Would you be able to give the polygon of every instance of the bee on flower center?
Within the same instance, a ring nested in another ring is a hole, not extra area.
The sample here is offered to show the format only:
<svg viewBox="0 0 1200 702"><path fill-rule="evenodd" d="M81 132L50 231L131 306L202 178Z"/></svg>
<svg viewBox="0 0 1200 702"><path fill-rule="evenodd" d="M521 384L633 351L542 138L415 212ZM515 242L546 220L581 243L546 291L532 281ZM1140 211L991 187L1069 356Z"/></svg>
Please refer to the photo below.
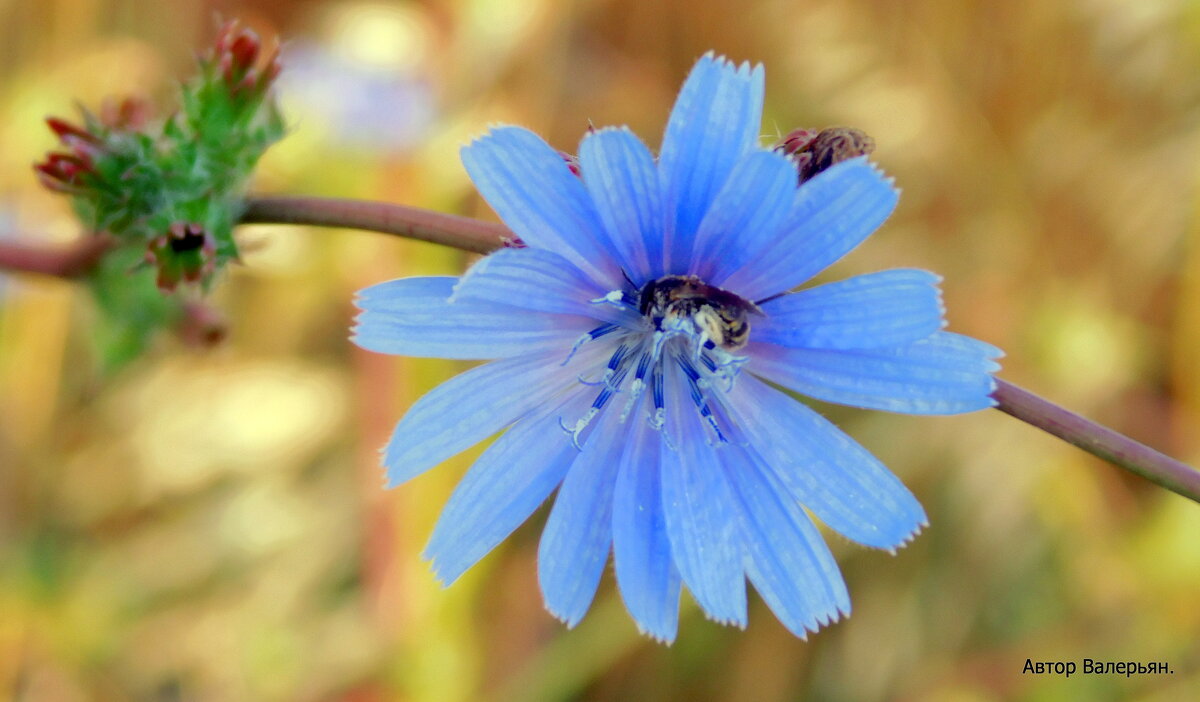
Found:
<svg viewBox="0 0 1200 702"><path fill-rule="evenodd" d="M706 338L708 347L717 346L731 353L746 346L750 329L748 314L764 314L758 306L729 291L707 284L695 275L670 275L648 282L640 291L639 312L652 321L657 330L676 329L684 322L690 321L697 332Z"/></svg>

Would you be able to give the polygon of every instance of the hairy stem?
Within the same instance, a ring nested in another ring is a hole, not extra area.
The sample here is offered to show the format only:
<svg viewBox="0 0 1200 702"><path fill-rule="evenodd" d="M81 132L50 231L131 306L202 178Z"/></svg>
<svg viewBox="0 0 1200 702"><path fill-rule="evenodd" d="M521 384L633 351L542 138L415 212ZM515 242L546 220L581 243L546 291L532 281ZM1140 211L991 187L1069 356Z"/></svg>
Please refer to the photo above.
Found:
<svg viewBox="0 0 1200 702"><path fill-rule="evenodd" d="M399 205L338 199L303 197L269 197L249 199L242 223L282 223L362 229L441 244L477 253L487 253L501 247L504 241L517 238L503 225ZM1200 503L1200 472L1141 443L1059 406L1010 383L998 379L994 397L998 409L1189 499ZM109 245L104 237L87 237L74 247L63 249L46 249L0 242L0 268L48 274L68 278L79 276L97 261Z"/></svg>

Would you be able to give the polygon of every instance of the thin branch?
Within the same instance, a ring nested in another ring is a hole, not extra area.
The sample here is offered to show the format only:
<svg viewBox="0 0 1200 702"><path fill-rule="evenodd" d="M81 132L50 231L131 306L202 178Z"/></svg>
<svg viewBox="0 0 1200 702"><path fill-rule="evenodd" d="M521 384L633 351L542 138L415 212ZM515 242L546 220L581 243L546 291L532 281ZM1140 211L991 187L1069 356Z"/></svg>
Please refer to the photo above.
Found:
<svg viewBox="0 0 1200 702"><path fill-rule="evenodd" d="M70 279L81 277L90 271L113 245L112 238L102 236L85 236L66 246L47 246L0 240L0 270L34 273Z"/></svg>
<svg viewBox="0 0 1200 702"><path fill-rule="evenodd" d="M503 225L399 205L325 198L295 197L250 198L242 223L282 223L362 229L442 244L477 253L489 253L517 237ZM999 380L993 396L1000 410L1200 504L1200 472L1145 445L1104 426L1091 421L1003 380ZM47 249L0 242L0 269L21 270L70 278L79 276L97 261L109 245L102 237L88 237L67 249Z"/></svg>
<svg viewBox="0 0 1200 702"><path fill-rule="evenodd" d="M295 197L266 197L249 199L241 222L246 223L284 223L362 229L441 244L477 253L488 253L502 246L504 238L515 238L511 231L502 225L400 205L329 198Z"/></svg>
<svg viewBox="0 0 1200 702"><path fill-rule="evenodd" d="M1169 490L1200 503L1200 471L1113 430L1063 408L1007 381L997 379L997 388L992 396L997 402L998 409L1020 420L1037 427L1092 454L1137 474Z"/></svg>

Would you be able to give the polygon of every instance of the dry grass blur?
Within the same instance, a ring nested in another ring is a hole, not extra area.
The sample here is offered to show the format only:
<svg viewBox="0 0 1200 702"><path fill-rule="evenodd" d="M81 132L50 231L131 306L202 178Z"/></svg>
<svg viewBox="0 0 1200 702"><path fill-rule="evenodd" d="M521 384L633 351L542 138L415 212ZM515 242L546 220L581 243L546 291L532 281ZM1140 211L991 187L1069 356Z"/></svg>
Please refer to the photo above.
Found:
<svg viewBox="0 0 1200 702"><path fill-rule="evenodd" d="M363 233L260 227L241 232L255 249L214 295L231 322L230 340L216 352L196 353L165 337L150 355L111 379L98 376L89 353L89 302L64 282L0 276L0 699L44 702L273 700L450 702L460 700L1175 700L1200 698L1200 509L992 411L954 418L912 418L826 407L828 414L891 465L925 504L932 526L896 558L832 538L854 601L855 615L804 642L791 638L756 598L746 632L711 625L687 602L678 643L666 649L638 636L607 576L589 618L568 632L541 609L534 564L541 514L449 591L438 588L418 554L441 504L472 456L462 457L398 490L383 493L375 451L410 401L460 368L458 363L373 357L346 343L353 290L400 275L459 272L466 261L461 253ZM905 190L899 210L882 232L834 269L839 276L907 264L942 273L952 328L1006 348L1005 376L1195 464L1200 458L1200 182L1200 4L1179 0L962 3L955 0L764 0L756 3L509 0L434 2L0 0L0 234L67 240L77 233L63 201L37 188L28 165L53 144L40 118L134 91L170 105L169 80L190 70L191 50L207 42L216 10L287 39L285 107L295 131L264 161L259 190L382 199L490 218L459 165L457 148L492 122L523 123L570 151L587 124L627 123L655 146L677 88L694 59L708 49L767 65L766 140L799 126L856 125L876 138L876 158ZM1174 676L1023 676L1024 661L1083 660L1170 662Z"/></svg>

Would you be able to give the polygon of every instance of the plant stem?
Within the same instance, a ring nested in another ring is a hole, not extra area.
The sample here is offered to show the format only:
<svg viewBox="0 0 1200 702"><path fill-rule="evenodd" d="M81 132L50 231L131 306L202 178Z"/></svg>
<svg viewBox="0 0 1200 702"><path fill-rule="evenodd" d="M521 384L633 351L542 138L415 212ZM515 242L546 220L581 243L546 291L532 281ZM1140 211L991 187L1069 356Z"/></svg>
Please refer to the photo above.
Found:
<svg viewBox="0 0 1200 702"><path fill-rule="evenodd" d="M502 225L400 205L329 198L295 197L266 197L249 199L241 221L245 223L285 223L362 229L441 244L477 253L488 253L501 247L505 238L515 238L511 231Z"/></svg>
<svg viewBox="0 0 1200 702"><path fill-rule="evenodd" d="M0 240L0 270L5 270L36 273L70 279L76 278L88 273L111 247L113 242L108 236L85 236L68 245L51 247Z"/></svg>
<svg viewBox="0 0 1200 702"><path fill-rule="evenodd" d="M992 396L998 402L997 409L1045 431L1094 455L1141 476L1165 488L1200 503L1200 471L1113 430L1083 417L1004 380L997 379L997 387Z"/></svg>
<svg viewBox="0 0 1200 702"><path fill-rule="evenodd" d="M503 225L399 205L338 199L303 197L250 198L241 221L245 223L281 223L361 229L437 243L477 253L487 253L501 247L504 241L516 239L515 235ZM999 378L993 395L998 409L1189 499L1200 503L1200 472L1141 443L1083 417ZM87 237L74 247L63 249L44 249L0 242L0 269L19 270L72 278L86 272L100 257L109 245L102 237Z"/></svg>

